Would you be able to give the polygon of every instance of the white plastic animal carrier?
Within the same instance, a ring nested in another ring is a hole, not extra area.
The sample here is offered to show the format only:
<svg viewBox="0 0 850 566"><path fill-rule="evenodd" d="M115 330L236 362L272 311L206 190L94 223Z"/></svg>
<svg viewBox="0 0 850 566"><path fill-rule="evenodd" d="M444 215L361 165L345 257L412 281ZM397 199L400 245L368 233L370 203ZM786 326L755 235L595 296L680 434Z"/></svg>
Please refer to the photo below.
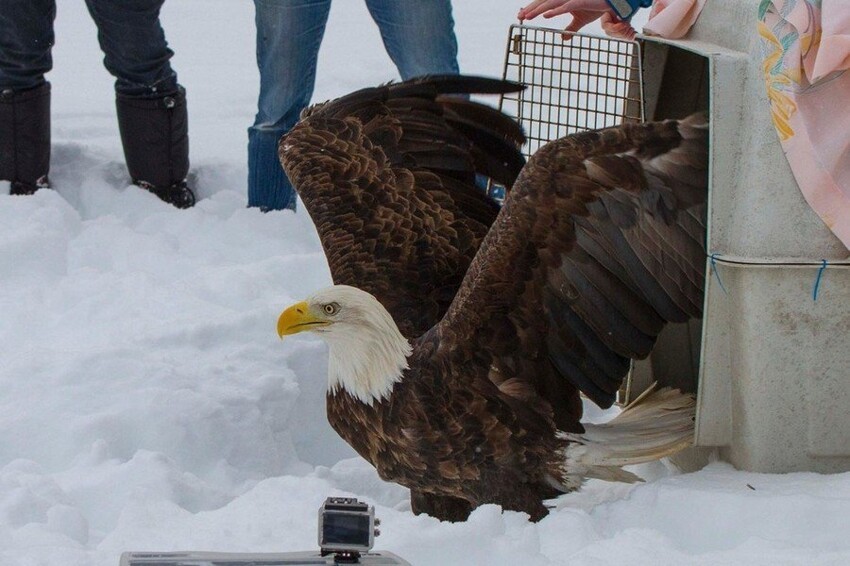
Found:
<svg viewBox="0 0 850 566"><path fill-rule="evenodd" d="M699 392L695 447L719 447L721 457L742 469L764 472L812 471L833 472L850 470L850 268L849 252L806 204L785 158L772 122L761 69L762 59L757 32L757 2L753 0L726 0L708 4L686 40L676 41L648 37L632 42L577 35L565 44L559 31L526 26L511 27L506 54L505 77L531 85L524 93L503 99L502 109L518 117L530 135L530 153L546 141L579 130L613 125L625 120L680 118L702 109L710 115L710 182L708 215L706 289L703 320L666 328L650 359L636 364L631 386L633 395L654 380ZM838 111L845 111L846 101L835 100Z"/></svg>

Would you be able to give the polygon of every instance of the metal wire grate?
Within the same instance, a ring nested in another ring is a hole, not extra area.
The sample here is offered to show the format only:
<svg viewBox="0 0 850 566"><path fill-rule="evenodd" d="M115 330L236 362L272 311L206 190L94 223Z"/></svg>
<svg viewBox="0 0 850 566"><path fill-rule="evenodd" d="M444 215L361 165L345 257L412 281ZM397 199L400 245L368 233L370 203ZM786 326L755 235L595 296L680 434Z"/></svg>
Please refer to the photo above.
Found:
<svg viewBox="0 0 850 566"><path fill-rule="evenodd" d="M644 111L640 46L638 42L568 33L559 30L512 24L509 32L503 78L523 83L528 87L525 91L502 96L500 109L518 120L525 129L528 142L523 149L526 156L533 154L539 147L547 142L579 131L602 128L619 124L625 121L644 121Z"/></svg>
<svg viewBox="0 0 850 566"><path fill-rule="evenodd" d="M628 121L645 121L641 47L638 42L568 33L559 30L512 24L509 31L503 78L524 84L527 88L522 92L503 95L499 109L515 118L525 129L527 140L522 152L528 157L547 142L576 132L613 126ZM634 366L632 365L618 397L628 404Z"/></svg>

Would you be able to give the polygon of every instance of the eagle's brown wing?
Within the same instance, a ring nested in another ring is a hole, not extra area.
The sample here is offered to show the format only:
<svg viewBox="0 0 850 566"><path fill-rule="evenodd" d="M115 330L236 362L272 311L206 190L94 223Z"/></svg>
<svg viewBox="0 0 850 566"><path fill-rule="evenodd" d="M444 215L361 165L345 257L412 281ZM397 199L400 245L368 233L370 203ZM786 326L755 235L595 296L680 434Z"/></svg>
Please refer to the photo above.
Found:
<svg viewBox="0 0 850 566"><path fill-rule="evenodd" d="M479 364L489 364L488 376L506 392L533 401L548 400L560 429L579 429L580 405L577 388L601 406L610 406L633 358L647 357L663 324L701 316L705 264L704 227L708 152L708 128L703 118L695 116L685 120L623 126L570 136L544 146L529 160L475 258L452 305L438 327L443 353L474 346ZM531 384L538 395L529 397L527 384Z"/></svg>
<svg viewBox="0 0 850 566"><path fill-rule="evenodd" d="M518 149L524 140L521 127L495 109L448 94L511 92L523 88L514 83L473 77L444 76L425 78L363 90L307 110L301 122L280 140L279 149L280 161L316 225L335 283L353 285L371 293L385 306L408 338L418 337L439 321L451 302L476 251L498 213L500 207L475 185L476 175L487 176L510 187L525 162Z"/></svg>

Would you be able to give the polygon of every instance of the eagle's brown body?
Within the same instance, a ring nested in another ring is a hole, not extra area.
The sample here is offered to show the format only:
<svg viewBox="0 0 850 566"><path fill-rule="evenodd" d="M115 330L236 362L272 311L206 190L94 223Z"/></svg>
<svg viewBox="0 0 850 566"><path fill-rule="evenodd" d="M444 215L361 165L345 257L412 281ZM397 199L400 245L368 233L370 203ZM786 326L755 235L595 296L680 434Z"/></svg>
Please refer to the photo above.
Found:
<svg viewBox="0 0 850 566"><path fill-rule="evenodd" d="M556 428L550 417L529 409L512 397L504 394L483 375L478 379L448 382L442 377L451 366L467 367L471 371L485 366L482 360L465 359L470 352L456 352L445 357L437 354L440 340L433 332L415 342L413 356L401 382L395 385L389 399L367 406L344 392L330 395L327 399L328 418L335 430L362 456L373 464L382 478L437 497L414 499L414 510L428 512L449 520L463 520L471 509L484 502L496 503L511 509L526 511L536 520L545 515L542 500L558 493L546 480L546 475L559 476L563 458L559 455L568 444L555 436Z"/></svg>
<svg viewBox="0 0 850 566"><path fill-rule="evenodd" d="M471 508L488 501L541 518L546 512L541 500L577 484L564 467L567 442L558 432L582 433L580 390L602 406L610 406L633 357L646 357L665 322L700 316L705 259L703 243L707 152L707 130L695 121L624 126L565 138L541 148L521 171L520 130L497 111L455 98L440 98L440 93L511 90L510 83L460 78L429 79L361 91L312 110L280 143L281 162L317 226L335 283L360 287L380 300L414 348L407 369L388 397L367 405L340 389L328 395L327 408L330 425L386 478L411 488L414 510L453 520L465 518ZM514 187L502 210L472 184L478 171Z"/></svg>

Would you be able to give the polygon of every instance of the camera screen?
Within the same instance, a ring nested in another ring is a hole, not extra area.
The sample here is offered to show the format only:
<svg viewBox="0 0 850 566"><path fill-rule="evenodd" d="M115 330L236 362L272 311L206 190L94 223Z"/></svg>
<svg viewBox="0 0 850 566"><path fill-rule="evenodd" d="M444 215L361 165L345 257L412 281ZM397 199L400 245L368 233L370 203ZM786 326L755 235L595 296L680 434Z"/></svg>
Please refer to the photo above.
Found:
<svg viewBox="0 0 850 566"><path fill-rule="evenodd" d="M322 539L325 544L339 544L369 546L370 528L370 517L362 515L356 515L342 514L327 512L323 518L323 528Z"/></svg>

